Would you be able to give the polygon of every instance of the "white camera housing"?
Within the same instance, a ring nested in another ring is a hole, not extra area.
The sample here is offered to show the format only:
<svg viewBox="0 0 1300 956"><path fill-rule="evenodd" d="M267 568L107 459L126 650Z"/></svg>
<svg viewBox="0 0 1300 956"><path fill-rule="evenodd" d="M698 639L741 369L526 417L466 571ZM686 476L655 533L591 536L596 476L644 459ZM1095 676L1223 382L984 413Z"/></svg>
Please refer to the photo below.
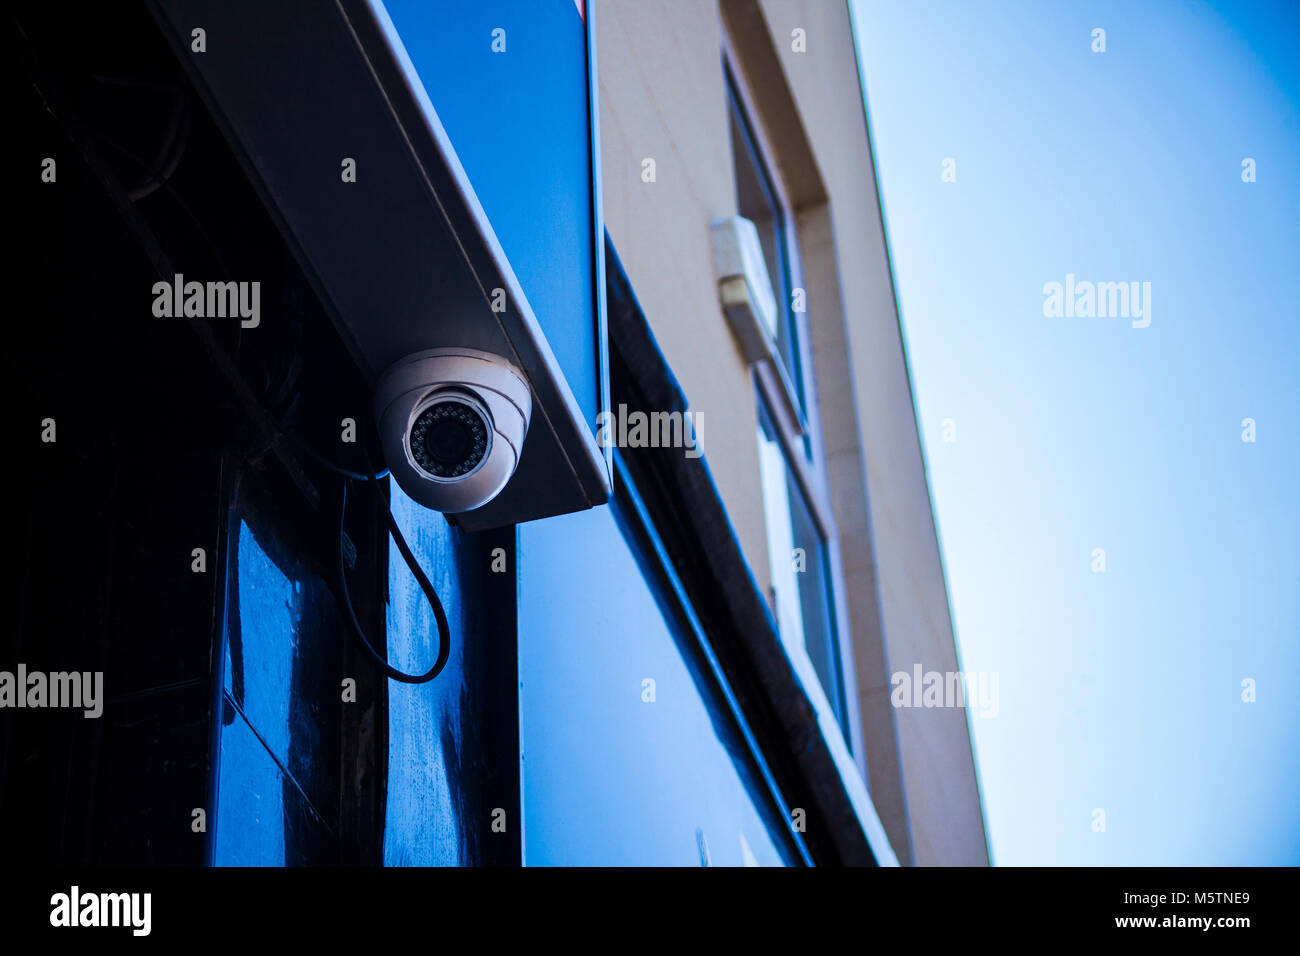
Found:
<svg viewBox="0 0 1300 956"><path fill-rule="evenodd" d="M437 511L454 513L470 511L489 503L503 490L518 466L532 410L532 401L525 377L515 366L497 355L472 348L427 349L407 356L392 365L381 375L375 390L375 413L388 469L406 494L419 503Z"/></svg>

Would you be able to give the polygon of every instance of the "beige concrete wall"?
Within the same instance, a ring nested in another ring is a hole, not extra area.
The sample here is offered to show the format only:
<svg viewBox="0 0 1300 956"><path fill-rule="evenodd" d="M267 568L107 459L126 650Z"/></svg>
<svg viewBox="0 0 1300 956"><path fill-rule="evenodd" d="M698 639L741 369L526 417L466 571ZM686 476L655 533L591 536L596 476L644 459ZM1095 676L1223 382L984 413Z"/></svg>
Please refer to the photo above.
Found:
<svg viewBox="0 0 1300 956"><path fill-rule="evenodd" d="M707 460L755 576L766 593L769 576L758 457L756 409L750 375L721 311L713 265L710 225L714 218L736 214L724 86L722 81L717 8L708 0L636 0L599 3L596 10L604 214L606 225L652 328L694 411L703 416L703 443ZM655 160L655 183L642 181L643 160Z"/></svg>
<svg viewBox="0 0 1300 956"><path fill-rule="evenodd" d="M878 813L900 860L919 864L988 862L965 711L891 708L888 674L920 662L926 670L957 670L952 626L895 307L846 4L833 0L602 0L596 6L605 222L661 347L695 410L704 414L706 456L751 567L765 593L770 580L758 459L754 385L718 305L709 229L712 218L736 213L721 56L724 39L733 46L797 213L809 304L808 322L818 385L817 394L853 644L865 754L858 755ZM792 52L789 38L796 27L806 32L807 53ZM642 181L643 159L655 159L655 183Z"/></svg>

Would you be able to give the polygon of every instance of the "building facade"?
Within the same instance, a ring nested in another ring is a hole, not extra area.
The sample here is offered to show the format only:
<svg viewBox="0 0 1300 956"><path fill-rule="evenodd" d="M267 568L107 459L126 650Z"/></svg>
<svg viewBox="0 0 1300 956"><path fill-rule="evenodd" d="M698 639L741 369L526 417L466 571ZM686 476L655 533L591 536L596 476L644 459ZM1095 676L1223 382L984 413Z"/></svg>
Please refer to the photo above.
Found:
<svg viewBox="0 0 1300 956"><path fill-rule="evenodd" d="M164 1L85 16L71 32L50 9L19 13L14 38L24 76L15 89L32 309L50 320L22 326L10 400L34 434L20 570L7 576L19 615L0 668L103 676L102 716L36 706L5 711L0 831L34 859L86 863L622 865L987 864L988 857L965 708L893 706L893 673L960 672L894 296L848 7L837 0L586 0L300 5ZM376 384L404 355L460 347L504 357L527 385L532 412L513 477L483 506L441 515L377 465L390 448L373 411ZM230 309L211 315L212 285L231 290ZM77 542L76 599L69 600L68 542Z"/></svg>

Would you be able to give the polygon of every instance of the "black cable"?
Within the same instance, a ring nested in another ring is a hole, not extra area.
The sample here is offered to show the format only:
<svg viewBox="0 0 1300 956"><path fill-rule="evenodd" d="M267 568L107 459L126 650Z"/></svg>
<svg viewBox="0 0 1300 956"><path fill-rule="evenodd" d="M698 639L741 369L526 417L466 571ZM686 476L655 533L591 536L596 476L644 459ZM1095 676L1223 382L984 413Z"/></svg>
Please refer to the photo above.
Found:
<svg viewBox="0 0 1300 956"><path fill-rule="evenodd" d="M145 168L148 179L135 189L128 190L128 198L135 202L147 197L166 185L178 167L187 146L190 124L190 110L189 101L180 87L121 77L95 75L91 78L102 85L144 89L153 91L171 93L174 105L168 127L156 158L152 163L146 163L117 143L112 143L135 162Z"/></svg>
<svg viewBox="0 0 1300 956"><path fill-rule="evenodd" d="M366 481L372 478L381 479L389 475L388 468L374 473L361 473L338 464L316 450L302 438L291 431L281 426L280 431L295 447L324 467L347 478L359 481Z"/></svg>
<svg viewBox="0 0 1300 956"><path fill-rule="evenodd" d="M403 683L420 684L430 682L443 670L449 657L450 645L449 625L441 601L428 578L410 549L392 513L377 476L370 475L369 480L384 506L388 529L405 561L422 589L434 613L439 635L439 649L437 658L431 669L423 675L412 675L394 668L370 643L360 625L353 608L347 583L343 541L348 485L351 479L344 476L340 497L339 540L339 557L338 568L341 592L347 620L353 632L364 648L389 678Z"/></svg>
<svg viewBox="0 0 1300 956"><path fill-rule="evenodd" d="M339 586L346 619L352 632L369 655L391 680L418 685L435 679L447 664L450 648L449 625L441 602L433 586L409 547L391 511L391 504L379 480L390 474L387 469L363 474L341 466L317 451L307 442L278 422L280 434L297 448L326 468L342 476L338 538L338 570ZM408 674L393 667L371 644L360 624L351 601L347 579L344 542L348 484L353 480L368 482L382 503L388 529L404 560L419 584L434 613L439 635L439 651L433 667L423 675ZM372 465L368 444L362 430L360 450L368 467Z"/></svg>

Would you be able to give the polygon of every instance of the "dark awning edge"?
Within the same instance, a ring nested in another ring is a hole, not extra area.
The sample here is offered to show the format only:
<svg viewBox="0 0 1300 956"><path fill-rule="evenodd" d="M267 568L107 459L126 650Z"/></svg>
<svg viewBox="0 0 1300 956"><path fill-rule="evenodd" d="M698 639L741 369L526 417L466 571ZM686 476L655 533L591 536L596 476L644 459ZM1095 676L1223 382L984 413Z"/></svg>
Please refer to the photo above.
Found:
<svg viewBox="0 0 1300 956"><path fill-rule="evenodd" d="M704 457L689 459L679 449L642 447L619 450L736 697L764 751L765 758L789 806L807 809L806 843L816 862L825 865L877 865L877 859L844 778L818 723L818 717L790 663L772 615L747 562ZM684 413L689 405L656 341L611 241L605 236L612 401L636 409Z"/></svg>

